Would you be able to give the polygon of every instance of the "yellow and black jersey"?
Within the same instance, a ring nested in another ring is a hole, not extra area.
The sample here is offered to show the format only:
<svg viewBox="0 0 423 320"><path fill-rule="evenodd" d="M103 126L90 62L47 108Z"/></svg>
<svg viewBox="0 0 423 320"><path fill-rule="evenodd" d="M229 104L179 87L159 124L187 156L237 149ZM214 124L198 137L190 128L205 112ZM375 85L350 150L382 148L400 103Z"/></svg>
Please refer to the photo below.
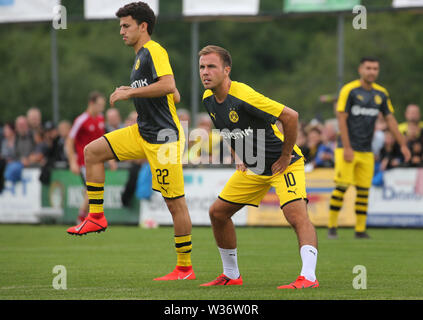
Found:
<svg viewBox="0 0 423 320"><path fill-rule="evenodd" d="M133 99L138 116L137 122L141 136L149 143L158 144L175 141L179 139L180 131L180 125L173 98L173 94L169 94L165 96L154 98L135 98ZM130 78L131 82L131 87L135 88L147 86L157 81L161 77L165 75L173 75L173 73L166 50L156 42L150 39L137 53Z"/></svg>
<svg viewBox="0 0 423 320"><path fill-rule="evenodd" d="M262 95L243 83L232 81L227 97L223 103L218 103L215 98L211 90L205 90L203 97L203 103L213 122L216 128L221 130L221 135L236 153L239 158L254 172L261 175L272 175L271 166L281 155L284 137L275 124L285 106ZM254 170L256 164L247 162L248 155L259 155L264 155L265 160L264 171L260 172ZM295 162L302 157L301 151L296 145L292 153L293 157L291 163ZM238 141L242 141L242 147L238 147Z"/></svg>
<svg viewBox="0 0 423 320"><path fill-rule="evenodd" d="M375 125L379 112L386 116L394 111L389 95L388 91L380 85L373 83L371 91L367 90L362 87L360 80L355 80L343 86L341 90L337 103L337 112L348 112L347 124L350 143L353 150L361 152L367 152L371 151L371 146ZM338 147L342 147L342 142L340 136L338 138Z"/></svg>

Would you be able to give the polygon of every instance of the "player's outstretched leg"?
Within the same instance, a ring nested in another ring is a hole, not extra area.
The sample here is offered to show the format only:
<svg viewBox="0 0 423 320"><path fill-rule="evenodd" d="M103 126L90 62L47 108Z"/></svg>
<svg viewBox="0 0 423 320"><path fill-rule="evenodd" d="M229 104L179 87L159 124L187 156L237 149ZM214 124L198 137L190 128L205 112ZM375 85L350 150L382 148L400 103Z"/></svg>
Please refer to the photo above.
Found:
<svg viewBox="0 0 423 320"><path fill-rule="evenodd" d="M98 139L93 141L85 147L84 152L87 182L86 181L88 200L89 198L89 213L86 219L79 224L68 229L67 232L72 235L82 235L94 232L98 233L106 230L108 224L104 214L103 201L105 174L104 169L104 162L114 158L113 152L104 137Z"/></svg>
<svg viewBox="0 0 423 320"><path fill-rule="evenodd" d="M302 262L302 268L300 274L295 281L287 285L278 286L278 289L292 289L315 288L319 286L319 283L316 278L315 272L317 260L317 236L314 227L309 219L307 214L306 203L304 200L298 200L286 204L283 208L284 215L296 232L300 249L300 254Z"/></svg>
<svg viewBox="0 0 423 320"><path fill-rule="evenodd" d="M192 226L185 199L184 197L173 199L166 199L166 203L170 212L171 212L174 225L175 236L174 237L175 249L177 256L177 261L176 266L172 272L164 276L153 279L156 281L183 280L192 280L196 279L191 260L192 240L191 230Z"/></svg>

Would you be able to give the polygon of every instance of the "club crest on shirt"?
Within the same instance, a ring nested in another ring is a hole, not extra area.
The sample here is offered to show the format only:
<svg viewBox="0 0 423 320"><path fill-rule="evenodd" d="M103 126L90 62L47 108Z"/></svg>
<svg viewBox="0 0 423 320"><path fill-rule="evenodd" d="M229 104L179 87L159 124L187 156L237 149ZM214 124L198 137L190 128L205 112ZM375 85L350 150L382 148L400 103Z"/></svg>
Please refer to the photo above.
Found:
<svg viewBox="0 0 423 320"><path fill-rule="evenodd" d="M374 102L378 105L380 105L382 102L383 101L381 96L379 95L375 95L374 98Z"/></svg>
<svg viewBox="0 0 423 320"><path fill-rule="evenodd" d="M235 110L231 110L229 113L229 118L231 122L236 123L238 122L239 118L239 117L236 111Z"/></svg>
<svg viewBox="0 0 423 320"><path fill-rule="evenodd" d="M140 59L138 58L135 66L135 70L138 70L140 65Z"/></svg>

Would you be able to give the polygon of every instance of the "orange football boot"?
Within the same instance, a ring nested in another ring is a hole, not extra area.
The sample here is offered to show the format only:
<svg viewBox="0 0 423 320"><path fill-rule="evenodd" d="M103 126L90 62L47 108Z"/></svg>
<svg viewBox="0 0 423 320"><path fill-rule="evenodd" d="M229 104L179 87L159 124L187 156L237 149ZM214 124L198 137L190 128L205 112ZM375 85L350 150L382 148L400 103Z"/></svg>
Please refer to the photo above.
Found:
<svg viewBox="0 0 423 320"><path fill-rule="evenodd" d="M202 286L210 286L229 285L242 285L243 283L242 277L240 275L238 279L231 279L226 276L223 274L222 274L214 280L210 282L199 285Z"/></svg>
<svg viewBox="0 0 423 320"><path fill-rule="evenodd" d="M196 279L192 266L176 266L174 270L170 273L164 276L153 279L153 280L158 281L180 280L192 280Z"/></svg>
<svg viewBox="0 0 423 320"><path fill-rule="evenodd" d="M72 235L83 235L94 232L101 233L99 232L105 231L108 225L107 221L104 215L104 214L99 217L97 216L101 214L92 214L90 213L87 217L86 219L76 226L74 226L68 229L67 232Z"/></svg>
<svg viewBox="0 0 423 320"><path fill-rule="evenodd" d="M291 283L287 285L283 285L276 288L281 289L297 289L310 288L314 288L319 287L319 283L318 283L317 279L313 282L306 279L305 278L304 276L299 276L296 280L296 281Z"/></svg>

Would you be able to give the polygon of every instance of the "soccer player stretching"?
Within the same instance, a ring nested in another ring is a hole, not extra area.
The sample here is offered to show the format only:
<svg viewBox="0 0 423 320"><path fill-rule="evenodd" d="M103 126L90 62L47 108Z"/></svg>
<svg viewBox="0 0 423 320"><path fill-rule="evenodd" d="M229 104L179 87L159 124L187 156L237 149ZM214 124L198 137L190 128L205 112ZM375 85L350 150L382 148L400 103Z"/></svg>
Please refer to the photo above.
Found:
<svg viewBox="0 0 423 320"><path fill-rule="evenodd" d="M133 99L138 115L137 124L110 132L89 144L84 150L86 167L87 189L89 200L89 214L86 220L77 226L68 229L69 233L78 235L87 233L104 231L107 227L107 222L103 212L103 195L105 178L104 169L104 162L110 159L125 160L146 158L150 165L153 178L152 185L154 190L160 192L165 200L172 217L174 225L174 238L177 257L176 269L169 274L154 280L196 279L191 262L191 221L185 199L182 166L180 157L184 142L183 130L176 114L175 101L179 101L179 94L176 88L172 70L166 50L151 38L155 22L155 14L148 5L142 2L135 2L126 5L118 10L116 15L120 20L120 32L126 45L133 47L136 55L131 74L131 86L123 86L116 89L110 96L110 103L113 107L117 101L122 100Z"/></svg>
<svg viewBox="0 0 423 320"><path fill-rule="evenodd" d="M394 110L387 90L381 86L375 83L379 73L379 62L376 58L366 57L360 61L358 71L361 78L345 85L341 89L337 103L337 116L340 133L337 147L335 151L335 188L332 193L330 201L328 232L328 238L332 239L337 238L337 223L339 212L342 207L344 195L349 185L356 186L355 211L356 215L355 238L369 238L366 229L369 190L371 186L374 170L374 156L371 150L371 146L376 120L380 112L384 115L389 129L401 147L405 162L409 161L411 155L405 139L398 129L398 124L393 114Z"/></svg>
<svg viewBox="0 0 423 320"><path fill-rule="evenodd" d="M216 279L201 286L230 285L242 285L243 281L238 268L236 234L234 225L231 217L245 205L258 206L270 188L274 187L279 198L281 208L287 220L294 229L297 235L302 263L302 269L299 277L292 283L278 287L280 289L299 289L319 286L315 273L317 258L317 237L314 227L308 218L306 206L307 198L305 184L304 159L300 149L295 145L299 113L258 93L248 86L230 79L230 73L232 65L231 56L227 50L216 46L208 46L199 51L199 66L201 80L205 89L203 103L217 128L221 130L223 137L231 146L234 156L241 160L237 165L237 170L229 180L209 211L213 231L223 265L223 273ZM263 156L254 164L249 162L251 152ZM278 119L283 125L284 137L275 125Z"/></svg>

